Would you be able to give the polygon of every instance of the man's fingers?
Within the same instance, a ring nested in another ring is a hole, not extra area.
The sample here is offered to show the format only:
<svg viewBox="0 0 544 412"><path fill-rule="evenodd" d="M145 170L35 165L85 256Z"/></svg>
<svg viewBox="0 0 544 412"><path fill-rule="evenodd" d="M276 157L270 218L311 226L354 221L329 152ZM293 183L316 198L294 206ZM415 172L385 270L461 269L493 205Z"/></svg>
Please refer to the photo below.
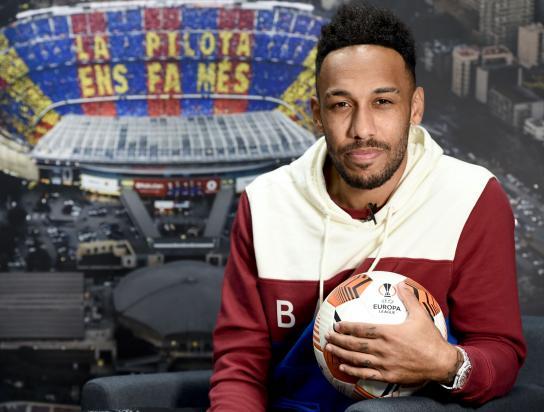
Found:
<svg viewBox="0 0 544 412"><path fill-rule="evenodd" d="M355 336L360 338L375 339L380 337L380 333L378 325L356 322L351 322L343 321L335 323L333 327L334 331L346 335L350 335Z"/></svg>
<svg viewBox="0 0 544 412"><path fill-rule="evenodd" d="M373 340L365 338L360 338L355 336L338 333L332 331L326 335L327 342L343 348L349 350L357 352L366 353L371 353L371 344L374 343Z"/></svg>
<svg viewBox="0 0 544 412"><path fill-rule="evenodd" d="M355 377L362 379L368 380L385 381L384 377L379 370L368 368L363 367L363 368L351 366L346 364L341 364L339 368L342 372Z"/></svg>
<svg viewBox="0 0 544 412"><path fill-rule="evenodd" d="M325 350L331 353L339 359L342 363L346 363L350 365L362 368L376 368L377 366L378 360L375 356L360 352L351 350L345 349L332 343L326 343Z"/></svg>

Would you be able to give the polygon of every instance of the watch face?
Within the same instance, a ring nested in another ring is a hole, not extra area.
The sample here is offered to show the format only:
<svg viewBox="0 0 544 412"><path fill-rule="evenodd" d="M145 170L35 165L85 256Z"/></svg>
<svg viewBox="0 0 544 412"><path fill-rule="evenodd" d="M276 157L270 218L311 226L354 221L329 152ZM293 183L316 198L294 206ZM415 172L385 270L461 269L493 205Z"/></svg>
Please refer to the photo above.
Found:
<svg viewBox="0 0 544 412"><path fill-rule="evenodd" d="M457 382L457 389L458 389L462 388L465 384L467 380L469 369L465 369L461 374Z"/></svg>
<svg viewBox="0 0 544 412"><path fill-rule="evenodd" d="M467 380L472 366L467 354L460 346L455 347L460 351L463 356L464 361L458 370L456 378L454 384L454 389L461 389L465 384Z"/></svg>
<svg viewBox="0 0 544 412"><path fill-rule="evenodd" d="M468 378L469 372L470 374L471 366L470 362L467 358L464 363L462 365L458 373L458 376L454 385L456 389L458 389L462 388L465 384Z"/></svg>

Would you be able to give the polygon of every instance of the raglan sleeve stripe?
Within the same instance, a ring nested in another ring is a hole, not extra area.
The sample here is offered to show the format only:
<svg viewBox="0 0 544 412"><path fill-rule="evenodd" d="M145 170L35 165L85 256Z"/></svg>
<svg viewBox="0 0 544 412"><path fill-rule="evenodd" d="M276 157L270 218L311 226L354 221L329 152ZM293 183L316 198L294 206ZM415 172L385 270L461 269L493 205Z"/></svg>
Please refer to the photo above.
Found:
<svg viewBox="0 0 544 412"><path fill-rule="evenodd" d="M271 350L267 324L257 284L257 271L253 243L250 206L247 194L243 193L240 199L237 213L232 227L230 253L225 270L222 293L222 301L213 338L214 346L214 372L211 379L211 389L210 393L211 411L264 411L266 407L266 384Z"/></svg>
<svg viewBox="0 0 544 412"><path fill-rule="evenodd" d="M460 237L453 264L452 283L448 301L452 330L469 356L472 364L472 369L465 386L453 395L468 402L481 404L491 399L506 394L513 386L526 354L526 345L523 337L518 297L514 237L514 217L506 194L496 179L491 177L479 198L467 220Z"/></svg>

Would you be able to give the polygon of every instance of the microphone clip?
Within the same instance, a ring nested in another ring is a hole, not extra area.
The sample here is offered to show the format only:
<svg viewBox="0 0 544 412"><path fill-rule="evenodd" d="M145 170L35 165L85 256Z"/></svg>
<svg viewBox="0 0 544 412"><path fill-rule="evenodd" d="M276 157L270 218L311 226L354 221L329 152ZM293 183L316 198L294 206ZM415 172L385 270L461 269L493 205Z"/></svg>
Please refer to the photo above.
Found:
<svg viewBox="0 0 544 412"><path fill-rule="evenodd" d="M377 221L376 220L375 215L378 211L378 208L376 203L368 203L367 207L368 207L370 215L370 219L367 219L373 221L375 225L377 225Z"/></svg>

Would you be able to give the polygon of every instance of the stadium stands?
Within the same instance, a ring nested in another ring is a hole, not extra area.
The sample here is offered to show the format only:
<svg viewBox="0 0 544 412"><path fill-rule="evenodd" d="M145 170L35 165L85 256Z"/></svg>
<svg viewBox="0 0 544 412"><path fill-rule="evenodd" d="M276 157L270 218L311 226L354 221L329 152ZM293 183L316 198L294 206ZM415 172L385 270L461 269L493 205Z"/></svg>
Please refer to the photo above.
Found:
<svg viewBox="0 0 544 412"><path fill-rule="evenodd" d="M139 164L152 165L178 165L184 167L200 164L213 165L214 169L223 164L252 161L271 161L298 157L315 139L310 132L294 123L279 111L209 116L187 116L172 118L97 117L73 115L67 115L33 148L32 157L40 164L55 163L59 162L89 164L135 165Z"/></svg>
<svg viewBox="0 0 544 412"><path fill-rule="evenodd" d="M0 30L0 110L5 113L2 120L10 132L34 142L68 113L107 116L155 116L204 115L269 110L278 107L278 103L270 100L232 99L231 96L265 96L294 104L299 112L306 112L310 95L299 88L289 88L307 71L312 69L308 61L323 21L306 7L291 3L245 3L241 5L195 6L182 1L170 2L167 8L153 1L120 7L112 3L94 3L79 7L56 7L19 15L17 21ZM225 98L209 98L209 94L225 95ZM290 96L294 91L304 92L299 96Z"/></svg>

